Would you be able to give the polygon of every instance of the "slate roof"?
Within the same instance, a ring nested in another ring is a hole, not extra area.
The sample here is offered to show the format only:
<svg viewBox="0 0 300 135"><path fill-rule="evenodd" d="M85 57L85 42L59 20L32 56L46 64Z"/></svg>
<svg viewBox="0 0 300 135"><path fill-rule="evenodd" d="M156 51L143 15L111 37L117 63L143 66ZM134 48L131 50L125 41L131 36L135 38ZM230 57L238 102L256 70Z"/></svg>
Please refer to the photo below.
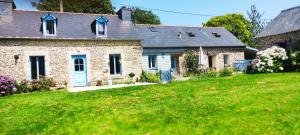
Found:
<svg viewBox="0 0 300 135"><path fill-rule="evenodd" d="M295 31L300 30L300 6L296 7L284 10L275 18L270 22L262 32L257 35L258 38L261 37L271 36L274 35L282 34Z"/></svg>
<svg viewBox="0 0 300 135"><path fill-rule="evenodd" d="M95 27L94 22L98 17L103 16L109 20L108 25L107 40L138 40L135 35L133 27L134 27L133 23L129 21L122 21L117 15L97 14L70 13L50 12L53 15L57 18L57 36L43 36L42 30L42 26L41 17L49 12L37 11L29 11L13 10L12 16L0 16L0 38L27 38L50 39L101 39L102 38L97 38L95 32Z"/></svg>
<svg viewBox="0 0 300 135"><path fill-rule="evenodd" d="M97 14L69 13L51 12L50 13L57 18L57 32L56 36L44 36L42 32L42 26L41 17L50 12L37 11L31 11L13 10L12 16L0 16L0 38L18 38L41 39L72 39L103 40L103 39L96 36L94 23L97 18L104 16L108 21L108 31L107 36L104 40L142 40L142 47L154 48L177 47L197 47L201 46L206 47L245 47L245 45L239 40L224 28L198 27L165 26L155 25L135 25L130 21L122 21L117 15ZM190 37L187 32L189 32L195 35L195 37ZM179 31L182 33L182 38L178 38ZM216 38L213 33L221 36ZM151 31L150 27L154 28L155 32Z"/></svg>
<svg viewBox="0 0 300 135"><path fill-rule="evenodd" d="M206 47L245 47L245 45L238 39L228 31L224 28L201 27L194 27L174 26L170 26L150 25L136 25L136 31L139 37L143 39L142 42L143 47L149 48L174 47L197 47L201 46ZM190 37L187 32L191 32L191 33L195 34L195 37ZM182 38L177 37L180 31L182 34ZM220 35L220 37L217 37L212 34L216 33ZM155 33L151 28L151 27L154 28Z"/></svg>

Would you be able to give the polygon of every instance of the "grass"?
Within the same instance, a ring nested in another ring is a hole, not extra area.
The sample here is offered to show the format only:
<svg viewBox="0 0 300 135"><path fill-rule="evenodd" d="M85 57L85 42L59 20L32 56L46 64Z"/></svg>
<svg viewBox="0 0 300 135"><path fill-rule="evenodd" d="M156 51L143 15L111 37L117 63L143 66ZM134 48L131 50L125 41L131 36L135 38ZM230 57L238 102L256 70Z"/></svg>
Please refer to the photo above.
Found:
<svg viewBox="0 0 300 135"><path fill-rule="evenodd" d="M99 91L76 93L70 93L63 91L59 91L39 92L28 94L15 95L6 97L0 97L0 134L150 134L261 134L300 134L300 73L240 75L234 77L220 78L208 80L197 80L181 82L177 82L165 85L145 86Z"/></svg>

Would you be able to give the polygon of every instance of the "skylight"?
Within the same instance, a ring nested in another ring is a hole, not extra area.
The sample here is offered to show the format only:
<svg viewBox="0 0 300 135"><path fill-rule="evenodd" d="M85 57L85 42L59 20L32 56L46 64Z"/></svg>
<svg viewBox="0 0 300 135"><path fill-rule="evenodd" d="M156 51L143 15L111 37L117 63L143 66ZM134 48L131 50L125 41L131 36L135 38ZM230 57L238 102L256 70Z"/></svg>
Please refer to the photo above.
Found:
<svg viewBox="0 0 300 135"><path fill-rule="evenodd" d="M149 29L153 32L158 32L158 30L154 27L149 27Z"/></svg>

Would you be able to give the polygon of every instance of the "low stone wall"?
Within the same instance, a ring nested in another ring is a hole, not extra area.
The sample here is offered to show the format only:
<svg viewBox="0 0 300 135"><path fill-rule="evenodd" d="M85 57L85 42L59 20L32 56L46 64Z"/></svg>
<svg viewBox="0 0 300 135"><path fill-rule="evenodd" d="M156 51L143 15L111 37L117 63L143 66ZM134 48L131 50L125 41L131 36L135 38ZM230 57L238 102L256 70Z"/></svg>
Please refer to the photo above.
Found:
<svg viewBox="0 0 300 135"><path fill-rule="evenodd" d="M96 85L97 80L107 84L107 80L110 78L118 82L125 81L128 79L128 74L132 72L136 74L136 77L139 77L142 71L141 61L142 49L139 41L115 41L75 40L41 40L19 39L0 39L0 75L8 75L19 81L26 79L30 79L30 65L29 56L45 56L46 72L46 76L53 78L57 82L63 83L63 82L67 81L70 87L72 65L71 58L72 55L86 55L87 61L87 69L88 82L92 85ZM121 54L122 71L122 75L110 75L109 70L109 54ZM15 55L19 55L19 59L15 60Z"/></svg>
<svg viewBox="0 0 300 135"><path fill-rule="evenodd" d="M282 34L276 35L265 37L261 37L257 38L258 42L257 46L258 46L259 49L266 49L272 46L278 46L286 44L286 48L289 49L289 50L294 48L297 47L299 48L300 44L299 42L300 40L300 30L298 31Z"/></svg>

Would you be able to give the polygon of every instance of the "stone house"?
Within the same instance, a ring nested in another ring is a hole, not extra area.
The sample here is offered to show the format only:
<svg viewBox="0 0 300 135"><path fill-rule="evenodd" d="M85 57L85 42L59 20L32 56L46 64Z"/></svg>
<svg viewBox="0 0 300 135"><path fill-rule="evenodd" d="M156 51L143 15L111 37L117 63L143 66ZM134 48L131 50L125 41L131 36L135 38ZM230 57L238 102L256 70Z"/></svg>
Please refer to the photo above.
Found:
<svg viewBox="0 0 300 135"><path fill-rule="evenodd" d="M37 79L41 76L45 76L53 78L58 83L68 82L69 87L83 86L90 85L94 85L98 82L106 83L108 79L121 82L126 81L131 72L135 73L137 78L141 74L142 70L141 65L141 61L142 47L139 39L135 37L133 24L130 17L131 13L128 9L122 8L117 15L86 14L78 13L43 12L41 11L27 11L13 10L12 6L13 4L11 0L0 0L0 75L8 75L19 81L25 79L30 80Z"/></svg>
<svg viewBox="0 0 300 135"><path fill-rule="evenodd" d="M232 67L235 60L244 60L244 53L245 45L224 28L211 28L170 26L136 25L131 21L131 11L127 8L121 8L116 15L100 14L92 14L57 12L27 11L17 10L13 9L13 0L0 0L0 75L6 75L10 76L18 81L39 79L41 75L53 78L56 82L61 83L67 82L69 87L74 87L91 85L95 85L101 81L104 85L109 79L120 83L126 81L129 77L129 73L135 73L137 79L141 74L142 70L153 72L168 70L172 70L179 75L185 74L184 56L188 50L193 50L199 52L200 45L204 51L206 61L205 65L210 68L217 70L221 70L225 67Z"/></svg>
<svg viewBox="0 0 300 135"><path fill-rule="evenodd" d="M294 50L296 49L300 49L300 6L296 7L295 7L284 10L275 18L271 21L261 33L257 35L258 43L258 48L263 49L270 48L268 47L275 46L279 46L284 48L288 51Z"/></svg>

